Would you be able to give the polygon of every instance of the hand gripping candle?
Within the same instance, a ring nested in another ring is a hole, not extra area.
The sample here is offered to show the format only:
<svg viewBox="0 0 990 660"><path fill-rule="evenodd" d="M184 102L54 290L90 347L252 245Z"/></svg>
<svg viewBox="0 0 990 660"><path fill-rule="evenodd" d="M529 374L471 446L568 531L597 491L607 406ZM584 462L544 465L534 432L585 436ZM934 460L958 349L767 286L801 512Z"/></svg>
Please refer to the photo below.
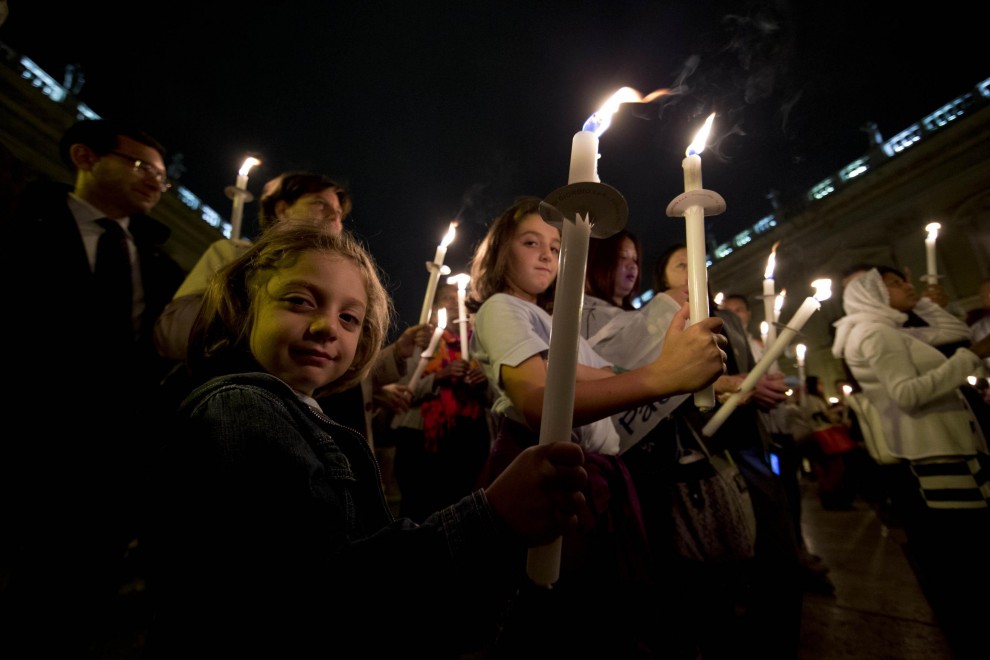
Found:
<svg viewBox="0 0 990 660"><path fill-rule="evenodd" d="M438 322L427 348L421 352L419 360L415 369L406 386L415 394L415 389L422 377L425 368L437 349L447 323L446 311L443 307L438 310ZM398 428L402 417L396 414L393 418L390 426L393 430Z"/></svg>
<svg viewBox="0 0 990 660"><path fill-rule="evenodd" d="M438 311L438 322L427 348L421 353L419 362L408 384L409 390L414 390L422 376L427 363L433 356L437 348L446 326L446 310L442 308Z"/></svg>
<svg viewBox="0 0 990 660"><path fill-rule="evenodd" d="M820 308L820 302L831 296L831 280L823 279L811 283L816 290L814 297L808 297L785 327L781 331L772 345L768 347L763 356L745 378L738 392L732 394L725 404L721 406L703 428L702 433L708 437L712 437L745 397L755 386L757 382L790 343L793 338L803 327L812 314Z"/></svg>
<svg viewBox="0 0 990 660"><path fill-rule="evenodd" d="M667 216L680 215L685 218L689 305L691 323L697 323L710 317L707 273L707 263L704 218L707 212L713 216L725 210L724 200L715 193L702 189L701 154L705 147L716 114L712 112L687 148L682 163L684 178L684 194L676 199L668 206ZM702 411L710 410L715 404L714 388L710 386L693 394L695 405Z"/></svg>

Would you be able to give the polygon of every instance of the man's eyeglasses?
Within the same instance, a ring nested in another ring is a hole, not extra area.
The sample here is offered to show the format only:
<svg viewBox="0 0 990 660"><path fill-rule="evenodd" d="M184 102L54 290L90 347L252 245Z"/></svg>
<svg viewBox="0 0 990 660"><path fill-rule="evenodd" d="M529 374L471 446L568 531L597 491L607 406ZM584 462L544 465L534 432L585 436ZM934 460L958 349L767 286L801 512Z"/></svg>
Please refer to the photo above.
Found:
<svg viewBox="0 0 990 660"><path fill-rule="evenodd" d="M111 151L109 154L130 162L134 172L140 173L153 179L159 184L159 188L161 192L165 192L171 188L172 184L167 178L167 173L151 163L121 152Z"/></svg>

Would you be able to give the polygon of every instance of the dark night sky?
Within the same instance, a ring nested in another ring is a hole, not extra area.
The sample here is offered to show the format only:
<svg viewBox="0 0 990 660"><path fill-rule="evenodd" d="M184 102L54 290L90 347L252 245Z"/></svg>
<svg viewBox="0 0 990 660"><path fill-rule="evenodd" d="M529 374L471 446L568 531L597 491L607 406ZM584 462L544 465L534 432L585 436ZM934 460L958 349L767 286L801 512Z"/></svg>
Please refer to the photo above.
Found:
<svg viewBox="0 0 990 660"><path fill-rule="evenodd" d="M720 244L770 212L767 192L777 189L787 201L867 152L866 121L875 121L887 139L990 75L981 21L950 3L925 7L925 13L891 13L856 2L626 2L356 2L302 1L279 3L177 2L137 6L132 3L54 3L37 0L9 0L11 14L0 29L0 39L60 79L67 63L80 63L86 80L79 97L102 116L133 117L184 159L182 183L226 218L232 205L223 192L247 154L255 151L265 162L250 173L249 188L257 195L266 179L288 169L313 169L348 181L356 201L349 227L366 239L387 276L403 325L417 317L427 281L425 266L453 218L462 223L445 261L456 272L462 270L490 220L521 194L545 195L566 183L572 134L617 88L628 85L645 94L661 87L678 90L653 104L624 106L600 141L600 177L623 193L630 207L629 226L644 243L644 272L664 246L684 238L683 220L665 217L666 204L684 188L680 165L685 147L710 111L718 112L703 162L704 185L725 197L727 213L707 219L707 231ZM256 202L245 210L245 231L252 233Z"/></svg>

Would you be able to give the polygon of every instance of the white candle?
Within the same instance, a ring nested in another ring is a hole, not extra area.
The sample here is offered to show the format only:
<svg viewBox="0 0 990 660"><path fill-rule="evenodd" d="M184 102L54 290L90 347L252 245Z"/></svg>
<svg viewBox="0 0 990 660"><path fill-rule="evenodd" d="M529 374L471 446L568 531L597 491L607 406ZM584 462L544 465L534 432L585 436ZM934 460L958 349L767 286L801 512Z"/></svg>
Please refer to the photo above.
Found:
<svg viewBox="0 0 990 660"><path fill-rule="evenodd" d="M703 428L702 433L709 437L713 436L742 400L753 388L757 382L790 343L793 338L803 327L812 314L820 308L820 301L830 297L830 280L818 280L812 284L817 290L815 296L806 298L794 316L782 330L760 360L744 379L739 391L733 394L716 412Z"/></svg>
<svg viewBox="0 0 990 660"><path fill-rule="evenodd" d="M692 205L686 209L685 216L690 317L693 324L709 318L709 309L706 248L704 224L704 207L700 205ZM711 113L686 150L682 165L684 176L684 191L688 192L702 189L701 160L700 154L704 149L715 115ZM695 405L702 411L710 410L715 405L714 388L709 387L694 394Z"/></svg>
<svg viewBox="0 0 990 660"><path fill-rule="evenodd" d="M805 357L807 348L805 344L797 344L795 348L797 358L798 374L801 385L799 400L802 408L806 405L806 394L804 384L806 379L805 368Z"/></svg>
<svg viewBox="0 0 990 660"><path fill-rule="evenodd" d="M586 182L599 182L597 169L599 138L594 132L583 130L574 135L572 141L572 153L569 174L569 183Z"/></svg>
<svg viewBox="0 0 990 660"><path fill-rule="evenodd" d="M849 408L848 399L852 392L852 386L845 384L842 386L843 396L843 403L842 418L844 423L848 424L850 419L849 412Z"/></svg>
<svg viewBox="0 0 990 660"><path fill-rule="evenodd" d="M775 297L773 319L775 324L779 321L786 297L786 289L782 289Z"/></svg>
<svg viewBox="0 0 990 660"><path fill-rule="evenodd" d="M419 362L408 384L409 389L413 391L421 378L425 367L436 351L441 337L446 326L446 310L442 308L438 312L438 323L432 336L428 347L421 353Z"/></svg>
<svg viewBox="0 0 990 660"><path fill-rule="evenodd" d="M560 263L554 302L539 443L547 444L571 438L573 419L578 343L585 274L591 229L590 218L578 216L574 221L566 219L563 224ZM561 538L551 544L530 550L527 559L527 575L537 584L548 588L559 578Z"/></svg>
<svg viewBox="0 0 990 660"><path fill-rule="evenodd" d="M444 258L448 247L455 237L457 222L451 222L448 230L438 247L433 261L428 263L429 276L427 289L424 298L419 320L419 324L424 324L428 322L432 308L438 282L442 271Z"/></svg>
<svg viewBox="0 0 990 660"><path fill-rule="evenodd" d="M463 273L448 278L447 284L457 284L458 300L458 320L460 335L461 356L463 360L469 361L470 357L467 333L468 320L466 306L466 290L467 286L470 281L470 275Z"/></svg>
<svg viewBox="0 0 990 660"><path fill-rule="evenodd" d="M764 347L768 347L768 343L769 323L766 321L762 321L760 324L760 328L761 340Z"/></svg>
<svg viewBox="0 0 990 660"><path fill-rule="evenodd" d="M637 90L627 87L622 87L612 94L599 109L586 120L581 131L575 134L572 140L572 149L568 181L569 183L590 182L600 182L597 170L599 138L610 126L612 117L622 103L647 103L661 96L668 94L670 90L658 89L643 97Z"/></svg>
<svg viewBox="0 0 990 660"><path fill-rule="evenodd" d="M773 312L774 300L774 281L771 277L763 280L763 302L765 318L768 325L767 337L772 344L776 336L775 320Z"/></svg>
<svg viewBox="0 0 990 660"><path fill-rule="evenodd" d="M244 205L247 192L248 174L251 168L261 163L256 157L247 157L243 163L238 173L235 188L232 192L228 190L233 196L233 203L231 217L231 239L240 239Z"/></svg>
<svg viewBox="0 0 990 660"><path fill-rule="evenodd" d="M779 242L773 245L765 268L763 284L763 302L765 319L768 324L767 340L772 344L776 338L776 318L774 314L775 292L773 275L775 267L775 252Z"/></svg>
<svg viewBox="0 0 990 660"><path fill-rule="evenodd" d="M578 214L573 220L565 218L562 229L561 246L552 320L539 442L545 444L570 439L573 423L573 414L580 321L591 226L589 217ZM597 182L598 137L594 132L582 130L573 136L568 183ZM559 579L561 537L549 544L530 549L527 558L527 575L537 585L549 587Z"/></svg>
<svg viewBox="0 0 990 660"><path fill-rule="evenodd" d="M544 444L569 439L573 425L573 414L580 321L588 250L591 232L591 218L578 214L574 219L565 218L562 229L560 257L551 330L539 443ZM600 182L597 171L599 137L610 125L611 118L620 103L637 99L638 93L628 88L621 88L595 113L585 122L584 129L573 136L568 183ZM560 567L561 537L554 542L528 550L526 571L529 578L539 586L549 587L558 580Z"/></svg>
<svg viewBox="0 0 990 660"><path fill-rule="evenodd" d="M930 286L937 284L938 278L936 254L936 239L941 225L936 222L928 224L925 229L928 233L925 241L926 251L927 273L926 278Z"/></svg>

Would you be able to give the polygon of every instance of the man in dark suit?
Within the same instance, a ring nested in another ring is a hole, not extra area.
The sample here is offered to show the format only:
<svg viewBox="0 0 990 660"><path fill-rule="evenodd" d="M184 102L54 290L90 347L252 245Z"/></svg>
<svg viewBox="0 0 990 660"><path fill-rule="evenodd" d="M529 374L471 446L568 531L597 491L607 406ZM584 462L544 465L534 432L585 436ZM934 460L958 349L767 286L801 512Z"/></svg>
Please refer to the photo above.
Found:
<svg viewBox="0 0 990 660"><path fill-rule="evenodd" d="M156 391L166 365L152 347L153 323L182 280L183 270L162 250L169 229L147 216L168 189L163 145L140 129L108 120L83 120L70 127L59 143L60 156L76 177L72 186L43 181L27 187L16 201L13 215L3 219L0 259L8 292L8 311L0 332L6 354L9 428L0 441L4 559L8 576L0 600L0 656L27 642L37 653L59 657L83 657L116 633L118 593L129 579L127 553L135 550L140 531L145 467L159 422L154 416Z"/></svg>

